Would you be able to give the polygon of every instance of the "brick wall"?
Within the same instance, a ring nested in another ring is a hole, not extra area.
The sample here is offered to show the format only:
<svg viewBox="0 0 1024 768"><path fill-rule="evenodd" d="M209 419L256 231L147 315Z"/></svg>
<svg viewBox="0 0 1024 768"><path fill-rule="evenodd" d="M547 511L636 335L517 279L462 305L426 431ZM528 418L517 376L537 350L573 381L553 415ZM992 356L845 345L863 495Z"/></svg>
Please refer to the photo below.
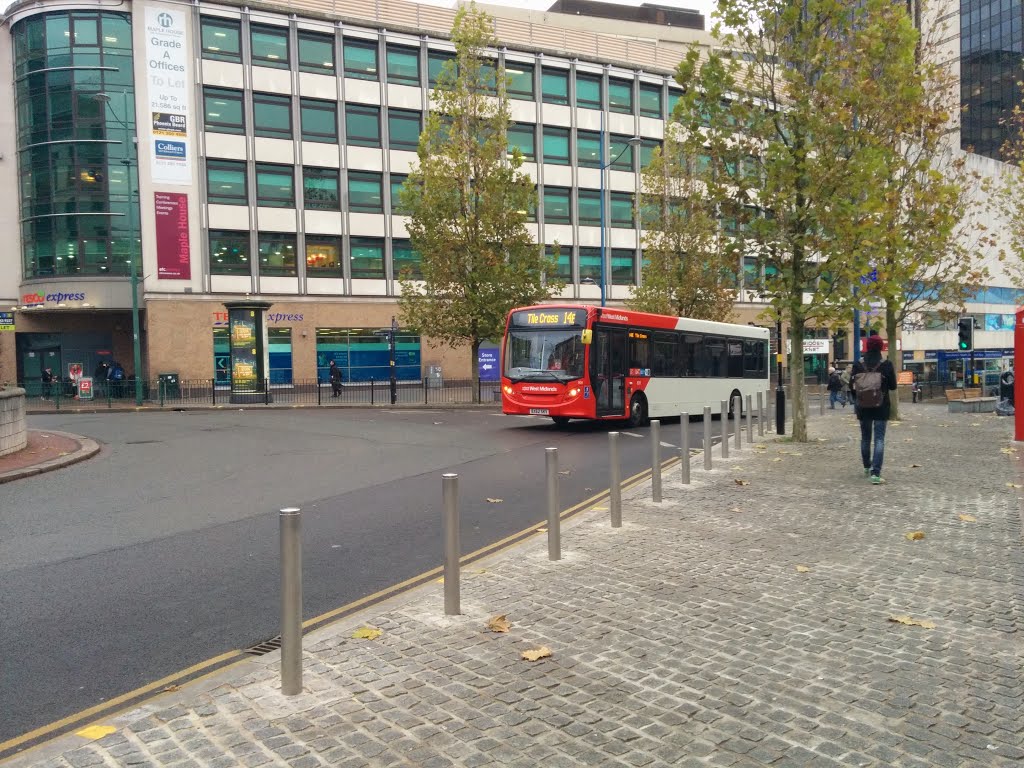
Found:
<svg viewBox="0 0 1024 768"><path fill-rule="evenodd" d="M5 455L25 448L27 441L27 433L25 413L25 390L17 388L0 390L0 455Z"/></svg>

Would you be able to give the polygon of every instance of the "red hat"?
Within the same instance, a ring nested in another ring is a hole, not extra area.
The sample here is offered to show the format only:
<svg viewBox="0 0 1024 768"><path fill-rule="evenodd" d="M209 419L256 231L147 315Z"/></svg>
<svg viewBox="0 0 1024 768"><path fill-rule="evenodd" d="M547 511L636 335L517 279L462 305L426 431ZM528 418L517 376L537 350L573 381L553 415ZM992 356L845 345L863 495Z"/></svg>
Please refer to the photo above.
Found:
<svg viewBox="0 0 1024 768"><path fill-rule="evenodd" d="M883 339L879 336L869 336L866 341L866 351L875 351L882 352L884 345Z"/></svg>

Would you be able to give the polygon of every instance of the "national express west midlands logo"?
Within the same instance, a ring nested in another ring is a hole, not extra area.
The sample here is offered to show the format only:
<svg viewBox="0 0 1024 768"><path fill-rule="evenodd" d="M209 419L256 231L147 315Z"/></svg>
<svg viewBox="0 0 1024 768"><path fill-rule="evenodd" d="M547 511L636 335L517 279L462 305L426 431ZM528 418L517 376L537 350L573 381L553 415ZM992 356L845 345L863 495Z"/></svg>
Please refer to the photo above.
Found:
<svg viewBox="0 0 1024 768"><path fill-rule="evenodd" d="M168 28L173 26L173 18L170 13L162 12L157 16L157 20L161 27Z"/></svg>

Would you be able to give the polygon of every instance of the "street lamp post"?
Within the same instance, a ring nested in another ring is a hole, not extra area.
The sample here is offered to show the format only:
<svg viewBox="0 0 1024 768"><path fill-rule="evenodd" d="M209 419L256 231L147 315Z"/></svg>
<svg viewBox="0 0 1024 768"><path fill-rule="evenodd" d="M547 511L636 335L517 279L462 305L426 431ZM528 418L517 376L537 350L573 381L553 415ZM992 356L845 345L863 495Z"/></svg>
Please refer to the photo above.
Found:
<svg viewBox="0 0 1024 768"><path fill-rule="evenodd" d="M635 147L642 143L642 139L638 136L634 136L628 139L625 145L614 158L606 162L606 137L603 108L600 114L600 201L600 303L602 307L606 305L606 231L605 175L609 167L615 163L629 147Z"/></svg>
<svg viewBox="0 0 1024 768"><path fill-rule="evenodd" d="M111 115L124 129L125 138L124 145L124 157L121 162L125 166L128 195L128 216L130 277L132 308L133 354L134 386L135 406L141 406L143 402L143 389L141 360L140 321L138 301L138 288L139 278L135 255L135 243L133 207L133 189L131 171L131 152L133 144L128 119L129 100L127 91L123 91L124 120L119 119L111 105ZM108 93L96 93L95 98L103 104L110 106L111 98Z"/></svg>

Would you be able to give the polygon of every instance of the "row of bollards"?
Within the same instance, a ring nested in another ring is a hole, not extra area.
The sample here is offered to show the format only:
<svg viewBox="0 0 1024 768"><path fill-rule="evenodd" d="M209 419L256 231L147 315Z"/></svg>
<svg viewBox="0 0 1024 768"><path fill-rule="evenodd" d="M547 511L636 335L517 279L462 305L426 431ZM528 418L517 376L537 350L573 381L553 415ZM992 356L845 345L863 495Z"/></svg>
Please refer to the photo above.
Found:
<svg viewBox="0 0 1024 768"><path fill-rule="evenodd" d="M301 509L288 507L279 510L281 574L281 692L288 697L302 692L302 588ZM442 499L444 614L460 615L460 563L461 553L457 474L442 474ZM551 561L561 560L558 448L545 448L548 556ZM622 526L619 432L609 432L609 499L611 528ZM650 421L652 478L652 499L656 504L662 502L662 481L660 419ZM690 455L689 414L683 411L680 415L680 443L679 454L682 484L690 484ZM703 408L703 440L704 470L711 471L713 463L711 407ZM722 400L721 405L721 449L723 458L729 458L728 431L729 402ZM732 411L736 415L735 448L741 449L742 398L734 398ZM758 435L764 435L767 399L757 392ZM753 443L752 396L746 395L746 425L748 442Z"/></svg>

